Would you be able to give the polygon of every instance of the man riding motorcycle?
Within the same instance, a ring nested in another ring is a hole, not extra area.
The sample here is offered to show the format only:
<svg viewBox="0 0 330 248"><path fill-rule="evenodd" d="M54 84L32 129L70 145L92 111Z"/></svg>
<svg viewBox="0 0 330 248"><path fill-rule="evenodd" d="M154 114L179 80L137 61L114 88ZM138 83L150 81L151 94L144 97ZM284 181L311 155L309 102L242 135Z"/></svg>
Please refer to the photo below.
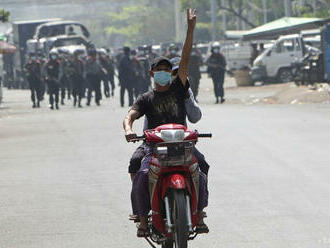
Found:
<svg viewBox="0 0 330 248"><path fill-rule="evenodd" d="M200 108L195 100L192 90L189 87L185 102L185 106L187 118L191 123L196 123L202 118L202 113ZM131 175L131 179L133 180L135 175L140 168L142 160L146 154L148 150L145 143L143 143L136 149L132 156L130 160L128 171ZM204 155L195 148L194 153L198 160L199 165L202 172L207 175L208 174L209 166L205 160ZM181 58L177 57L170 60L172 66L172 79L174 80L177 75ZM148 121L145 117L144 124L144 131L148 129Z"/></svg>
<svg viewBox="0 0 330 248"><path fill-rule="evenodd" d="M185 125L186 113L184 102L189 88L189 81L187 83L189 58L193 43L193 33L196 23L196 12L189 9L187 15L188 27L186 40L183 49L180 63L178 71L178 75L170 85L171 79L172 64L167 58L163 57L156 58L151 66L150 76L154 78L155 84L155 89L140 96L136 101L125 118L123 124L127 141L131 141L137 138L137 134L133 132L132 127L135 120L145 115L148 121L148 129L152 129L163 124L170 123L175 123ZM147 227L147 220L150 209L150 202L148 190L148 173L152 147L149 147L149 150L143 160L142 164L133 181L132 200L133 214L139 215L140 223L137 233L137 237L145 237L149 235ZM198 228L201 232L208 232L208 228L203 220L204 215L203 210L207 205L207 200L206 177L204 173L200 173L200 190L199 188L200 199L198 211L199 219Z"/></svg>

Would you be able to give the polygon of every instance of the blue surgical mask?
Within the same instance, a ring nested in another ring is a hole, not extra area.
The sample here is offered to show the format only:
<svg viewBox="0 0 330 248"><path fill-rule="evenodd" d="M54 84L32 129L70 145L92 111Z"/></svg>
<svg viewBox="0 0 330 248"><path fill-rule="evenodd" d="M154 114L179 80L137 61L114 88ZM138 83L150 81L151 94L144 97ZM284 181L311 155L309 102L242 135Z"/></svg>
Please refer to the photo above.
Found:
<svg viewBox="0 0 330 248"><path fill-rule="evenodd" d="M171 80L171 73L164 71L156 71L158 72L154 72L154 79L155 83L156 83L162 86L166 86Z"/></svg>

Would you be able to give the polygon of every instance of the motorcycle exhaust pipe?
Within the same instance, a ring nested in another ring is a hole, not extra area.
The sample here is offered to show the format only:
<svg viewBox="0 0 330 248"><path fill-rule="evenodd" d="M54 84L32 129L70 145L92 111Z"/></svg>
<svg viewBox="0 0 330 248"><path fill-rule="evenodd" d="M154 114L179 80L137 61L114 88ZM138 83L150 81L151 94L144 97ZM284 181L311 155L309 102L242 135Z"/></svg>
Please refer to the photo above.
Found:
<svg viewBox="0 0 330 248"><path fill-rule="evenodd" d="M188 195L186 195L186 211L188 226L189 232L191 233L193 232L192 225L191 211L190 204L190 200Z"/></svg>
<svg viewBox="0 0 330 248"><path fill-rule="evenodd" d="M164 200L165 200L165 205L166 215L168 230L169 234L170 232L171 234L172 230L173 225L172 225L170 217L171 217L170 213L169 200L167 196L166 196Z"/></svg>

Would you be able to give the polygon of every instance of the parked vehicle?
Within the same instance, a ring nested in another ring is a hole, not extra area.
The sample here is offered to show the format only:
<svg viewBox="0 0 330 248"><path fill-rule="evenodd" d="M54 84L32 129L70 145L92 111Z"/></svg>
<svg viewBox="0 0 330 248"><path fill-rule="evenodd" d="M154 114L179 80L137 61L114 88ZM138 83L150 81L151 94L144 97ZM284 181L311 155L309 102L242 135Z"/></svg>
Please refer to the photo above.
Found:
<svg viewBox="0 0 330 248"><path fill-rule="evenodd" d="M24 70L24 66L27 60L27 47L26 42L33 37L38 26L47 22L57 21L61 19L42 19L44 20L23 21L13 22L12 27L12 33L8 39L13 41L13 45L17 48L17 52L13 55L6 55L4 60L5 64L4 65L6 77L4 78L5 82L4 83L7 87L14 88L27 88L28 85L25 79Z"/></svg>
<svg viewBox="0 0 330 248"><path fill-rule="evenodd" d="M225 43L220 43L221 51L221 53L225 56L227 64L227 69L231 71L237 70L239 69L248 67L250 63L250 61L252 49L250 42L235 42L227 43L229 42Z"/></svg>
<svg viewBox="0 0 330 248"><path fill-rule="evenodd" d="M50 50L57 47L62 47L74 45L75 46L79 45L83 45L87 47L89 43L88 39L90 35L86 27L80 23L72 21L58 21L52 22L45 23L37 27L36 31L32 39L28 40L27 43L28 51L33 53L37 52L42 54L44 57L48 57Z"/></svg>
<svg viewBox="0 0 330 248"><path fill-rule="evenodd" d="M38 53L43 55L44 57L48 57L50 51L54 48L58 48L72 46L83 46L86 48L89 44L89 42L83 37L76 35L71 36L65 35L61 35L61 36L45 38L41 38L40 40L31 40L27 41L27 43L28 51L32 53Z"/></svg>
<svg viewBox="0 0 330 248"><path fill-rule="evenodd" d="M149 244L153 247L152 241L157 244L162 245L163 248L180 248L187 248L187 244L188 240L192 240L198 235L194 230L198 221L197 210L199 186L198 182L199 174L199 169L196 157L193 154L193 149L199 137L211 137L211 134L200 134L196 131L188 130L185 126L176 124L167 124L158 127L153 130L146 130L143 137L138 137L136 141L141 140L155 145L150 163L149 176L149 183L152 215L149 216L149 227L150 239L146 238Z"/></svg>
<svg viewBox="0 0 330 248"><path fill-rule="evenodd" d="M294 59L302 59L307 52L316 53L318 49L305 45L302 36L296 34L292 35L280 36L273 46L272 46L267 49L260 55L254 60L253 66L251 72L251 76L253 81L262 81L266 82L272 80L275 82L287 82L292 81L292 63Z"/></svg>

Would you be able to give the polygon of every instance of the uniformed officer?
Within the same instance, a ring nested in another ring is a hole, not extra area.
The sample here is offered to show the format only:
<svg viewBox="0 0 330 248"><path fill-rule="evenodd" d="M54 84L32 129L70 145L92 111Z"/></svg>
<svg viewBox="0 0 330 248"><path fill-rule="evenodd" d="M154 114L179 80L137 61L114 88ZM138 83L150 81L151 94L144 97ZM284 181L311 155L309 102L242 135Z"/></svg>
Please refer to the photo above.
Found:
<svg viewBox="0 0 330 248"><path fill-rule="evenodd" d="M134 101L133 94L133 87L135 80L136 73L133 66L132 61L131 52L129 47L124 47L123 50L124 53L120 61L118 69L119 73L119 78L121 90L120 88L120 103L123 108L124 104L124 97L125 91L128 91L129 101L129 106L132 106Z"/></svg>
<svg viewBox="0 0 330 248"><path fill-rule="evenodd" d="M25 71L27 80L29 84L29 87L31 91L31 99L33 104L32 106L33 108L40 107L40 101L42 101L42 91L41 70L41 63L36 57L34 53L31 53L29 57L29 61L28 62L25 66Z"/></svg>
<svg viewBox="0 0 330 248"><path fill-rule="evenodd" d="M216 103L219 103L219 96L220 98L220 103L222 103L225 101L224 94L224 87L223 87L226 68L226 62L225 58L220 52L220 45L216 43L217 44L213 44L211 50L211 54L206 63L208 67L208 69L207 70L213 81L214 87L214 91L216 99Z"/></svg>
<svg viewBox="0 0 330 248"><path fill-rule="evenodd" d="M79 59L80 52L79 51L75 51L73 55L72 62L71 60L69 65L70 77L70 81L72 82L72 86L73 104L74 107L78 106L80 108L82 107L81 102L82 96L83 98L84 83L83 74L84 66L83 61Z"/></svg>
<svg viewBox="0 0 330 248"><path fill-rule="evenodd" d="M203 60L201 55L198 49L194 46L191 53L188 68L189 82L195 98L196 99L198 95L199 87L201 76L200 67L203 63Z"/></svg>
<svg viewBox="0 0 330 248"><path fill-rule="evenodd" d="M92 48L88 50L88 57L85 64L84 71L84 78L87 82L88 93L87 94L87 101L86 105L89 106L91 101L92 93L94 90L95 94L95 101L96 105L100 106L100 101L102 97L101 92L101 81L104 74L106 74L106 73L103 69L103 68L100 64L97 59L97 53L96 49Z"/></svg>
<svg viewBox="0 0 330 248"><path fill-rule="evenodd" d="M45 66L45 73L48 90L49 97L50 109L54 109L54 97L55 99L55 105L56 109L59 109L59 96L60 84L60 80L62 76L62 71L60 63L58 56L58 53L54 51L51 51L49 55L49 59Z"/></svg>

